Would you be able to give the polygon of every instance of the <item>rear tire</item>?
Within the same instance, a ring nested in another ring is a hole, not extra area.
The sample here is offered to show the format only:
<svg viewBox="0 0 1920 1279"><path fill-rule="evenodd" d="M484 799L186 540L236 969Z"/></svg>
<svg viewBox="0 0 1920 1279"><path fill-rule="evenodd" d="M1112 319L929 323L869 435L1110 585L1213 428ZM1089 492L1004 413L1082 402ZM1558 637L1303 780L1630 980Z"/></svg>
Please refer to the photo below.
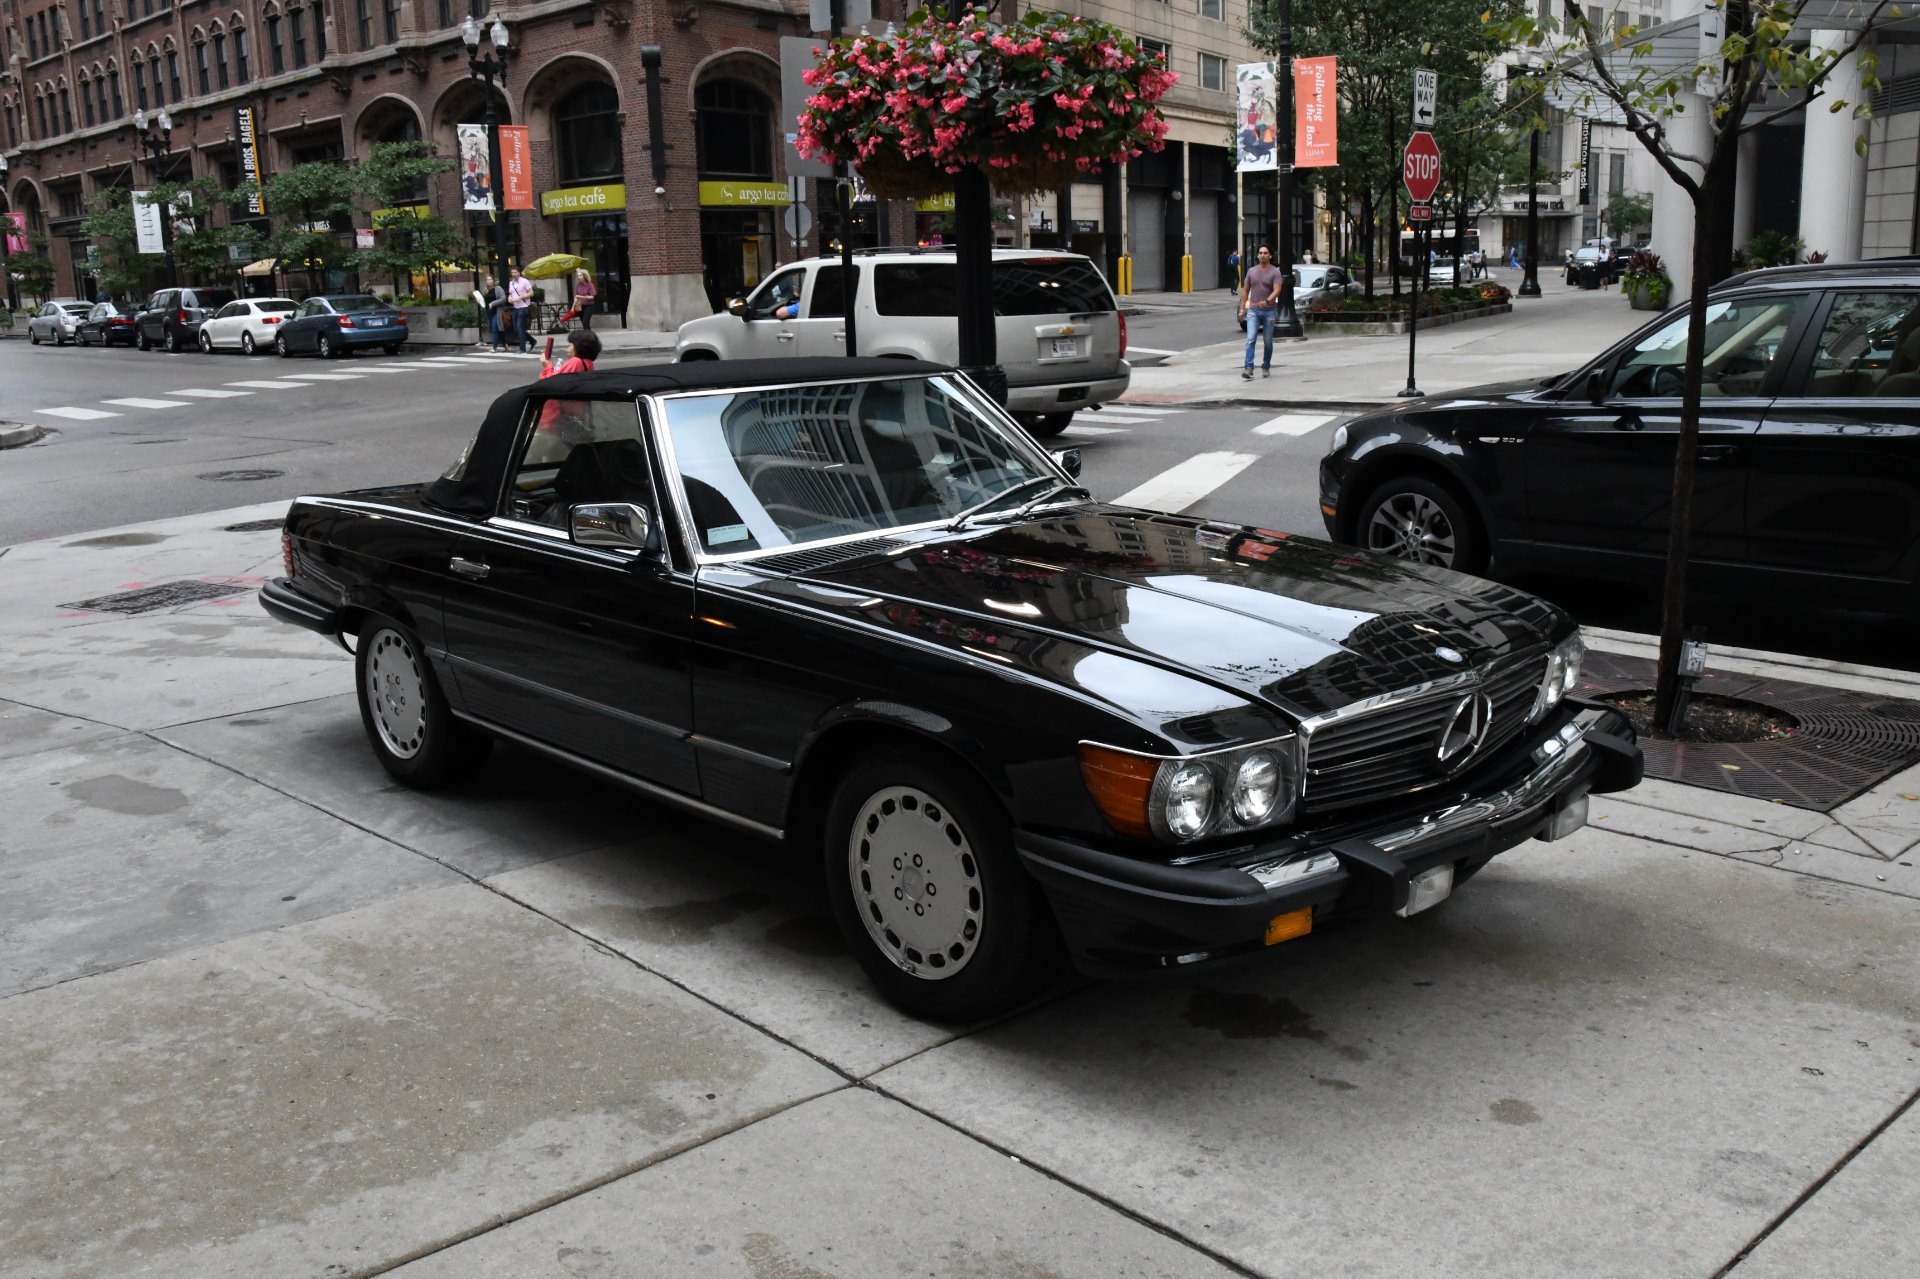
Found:
<svg viewBox="0 0 1920 1279"><path fill-rule="evenodd" d="M180 335L177 329L169 327L163 327L163 334L164 351L171 354L180 352Z"/></svg>
<svg viewBox="0 0 1920 1279"><path fill-rule="evenodd" d="M241 349L244 355L250 357L256 354L256 345L252 337L251 333L243 333L241 344Z"/></svg>
<svg viewBox="0 0 1920 1279"><path fill-rule="evenodd" d="M388 773L403 784L420 789L438 788L467 775L485 759L494 739L454 717L416 638L393 620L375 614L362 625L356 656L356 685L363 724L375 756Z"/></svg>
<svg viewBox="0 0 1920 1279"><path fill-rule="evenodd" d="M1369 551L1471 574L1483 573L1488 563L1488 551L1469 504L1450 486L1427 478L1407 475L1390 479L1376 487L1363 504L1354 529L1356 543Z"/></svg>
<svg viewBox="0 0 1920 1279"><path fill-rule="evenodd" d="M907 749L857 759L840 781L826 819L824 860L830 901L839 927L871 981L889 1001L910 1014L940 1021L971 1021L1012 1009L1036 991L1050 959L1044 905L1012 851L1009 821L986 786L951 762Z"/></svg>
<svg viewBox="0 0 1920 1279"><path fill-rule="evenodd" d="M321 333L316 340L316 350L320 359L327 360L334 358L335 350L328 335Z"/></svg>
<svg viewBox="0 0 1920 1279"><path fill-rule="evenodd" d="M1052 438L1066 431L1072 422L1074 415L1073 411L1042 414L1023 414L1018 419L1035 438Z"/></svg>

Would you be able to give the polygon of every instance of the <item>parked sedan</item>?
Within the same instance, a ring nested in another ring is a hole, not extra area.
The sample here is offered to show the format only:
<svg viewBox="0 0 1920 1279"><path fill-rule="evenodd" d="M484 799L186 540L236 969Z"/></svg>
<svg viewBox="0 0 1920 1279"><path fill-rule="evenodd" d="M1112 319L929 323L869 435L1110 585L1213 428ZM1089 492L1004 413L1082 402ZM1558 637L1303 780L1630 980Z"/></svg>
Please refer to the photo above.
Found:
<svg viewBox="0 0 1920 1279"><path fill-rule="evenodd" d="M405 313L368 294L315 296L305 300L290 317L282 321L274 338L274 349L282 358L309 351L327 359L368 347L384 348L389 354L397 353L408 337Z"/></svg>
<svg viewBox="0 0 1920 1279"><path fill-rule="evenodd" d="M1303 313L1322 299L1338 302L1350 296L1358 296L1364 292L1363 286L1354 281L1346 268L1327 264L1299 264L1292 268L1295 312ZM1239 296L1236 292L1234 299L1235 330L1244 334L1245 322L1239 311Z"/></svg>
<svg viewBox="0 0 1920 1279"><path fill-rule="evenodd" d="M137 342L142 351L158 345L171 354L195 346L199 325L236 298L231 289L191 287L157 290L135 317Z"/></svg>
<svg viewBox="0 0 1920 1279"><path fill-rule="evenodd" d="M1050 455L974 383L946 368L905 359L705 361L546 378L501 396L458 463L437 482L296 500L284 526L285 570L260 595L272 616L353 643L361 718L374 755L403 784L434 787L465 775L503 737L788 849L819 867L843 935L874 983L906 1010L959 1020L1006 1009L1034 991L1057 940L1091 973L1187 972L1357 918L1415 913L1439 902L1498 853L1532 837L1562 838L1584 823L1587 794L1635 785L1641 754L1618 712L1573 698L1582 646L1563 611L1507 587L1270 531L1098 503L1076 484L1077 454Z"/></svg>
<svg viewBox="0 0 1920 1279"><path fill-rule="evenodd" d="M113 302L102 302L94 305L75 328L75 340L82 346L98 344L104 346L122 343L132 346L136 344L136 328L133 307Z"/></svg>
<svg viewBox="0 0 1920 1279"><path fill-rule="evenodd" d="M1595 289L1610 281L1612 266L1604 248L1588 245L1576 250L1568 262L1565 270L1566 282L1583 289Z"/></svg>
<svg viewBox="0 0 1920 1279"><path fill-rule="evenodd" d="M1900 612L1920 610L1920 266L1909 260L1789 267L1737 276L1710 292L1692 527L1693 577L1775 601L1820 596L1843 605ZM1664 568L1684 372L1687 317L1684 307L1658 319L1575 371L1537 383L1507 383L1394 406L1340 427L1319 471L1323 517L1335 540L1434 565L1478 573L1488 564L1655 584Z"/></svg>
<svg viewBox="0 0 1920 1279"><path fill-rule="evenodd" d="M299 307L299 303L287 298L244 298L227 303L211 318L202 323L198 332L198 344L203 352L237 347L246 355L254 355L257 350L272 346L279 327Z"/></svg>
<svg viewBox="0 0 1920 1279"><path fill-rule="evenodd" d="M44 303L27 321L27 334L31 344L37 345L44 341L52 341L57 347L75 339L75 329L91 309L90 304L74 299L60 299Z"/></svg>

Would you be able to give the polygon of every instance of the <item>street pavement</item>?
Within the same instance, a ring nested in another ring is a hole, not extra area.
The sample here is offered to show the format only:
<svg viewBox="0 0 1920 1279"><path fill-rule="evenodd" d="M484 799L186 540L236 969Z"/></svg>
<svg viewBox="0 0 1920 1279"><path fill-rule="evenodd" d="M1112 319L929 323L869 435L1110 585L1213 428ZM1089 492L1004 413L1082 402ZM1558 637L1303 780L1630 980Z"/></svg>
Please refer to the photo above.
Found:
<svg viewBox="0 0 1920 1279"><path fill-rule="evenodd" d="M1141 985L1062 979L1033 1007L985 1026L932 1027L880 1004L837 938L811 877L773 850L504 745L470 784L429 796L392 784L363 741L346 653L260 613L252 591L280 569L275 500L12 536L0 557L0 1122L0 1279L114 1276L1044 1276L1374 1275L1896 1279L1920 1270L1920 767L1825 815L1659 782L1594 802L1591 825L1568 841L1513 849L1437 910L1293 942L1248 967ZM1171 509L1223 510L1290 463L1307 468L1340 400L1253 405L1129 402L1075 423L1097 491ZM1716 648L1715 667L1920 698L1920 675ZM77 607L118 592L180 582L232 592L132 616ZM362 413L367 376L321 389L322 436ZM75 443L0 452L0 493L29 501L34 482L4 473ZM384 378L429 390L508 373L453 367ZM1234 350L1222 376L1202 342L1173 376L1238 381ZM1566 319L1562 368L1615 306ZM1201 453L1259 454L1212 488ZM1645 637L1600 631L1595 648L1645 653ZM147 390L222 386L198 369ZM152 433L173 409L131 410L128 424ZM95 466L145 450L101 438ZM1319 339L1281 358L1306 370Z"/></svg>

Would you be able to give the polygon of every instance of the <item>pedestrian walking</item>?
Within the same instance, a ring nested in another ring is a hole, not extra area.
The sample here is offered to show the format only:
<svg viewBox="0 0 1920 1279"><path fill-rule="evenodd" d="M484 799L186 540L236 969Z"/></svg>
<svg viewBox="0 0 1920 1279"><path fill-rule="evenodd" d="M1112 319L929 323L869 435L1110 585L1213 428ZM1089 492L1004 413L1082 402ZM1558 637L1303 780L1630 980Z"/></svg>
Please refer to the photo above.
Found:
<svg viewBox="0 0 1920 1279"><path fill-rule="evenodd" d="M534 291L532 281L524 277L517 266L510 269L510 280L507 290L508 301L511 309L514 338L518 350L522 353L529 353L532 348L528 330L528 318Z"/></svg>
<svg viewBox="0 0 1920 1279"><path fill-rule="evenodd" d="M1227 258L1228 276L1229 282L1226 288L1233 290L1238 288L1240 281L1239 277L1240 257L1236 249L1231 250Z"/></svg>
<svg viewBox="0 0 1920 1279"><path fill-rule="evenodd" d="M1256 343L1262 334L1265 342L1261 376L1270 377L1275 324L1277 320L1277 306L1281 291L1288 280L1288 271L1274 265L1270 248L1262 244L1257 251L1257 264L1247 272L1239 301L1238 316L1245 323L1247 336L1242 375L1243 380L1252 380Z"/></svg>
<svg viewBox="0 0 1920 1279"><path fill-rule="evenodd" d="M490 274L483 277L482 285L473 295L476 303L482 310L491 339L491 349L496 352L502 351L503 330L508 322L507 315L508 299L505 291L498 286L494 277Z"/></svg>
<svg viewBox="0 0 1920 1279"><path fill-rule="evenodd" d="M575 272L573 291L573 310L577 315L583 328L591 331L593 314L597 298L597 289L588 271L583 268Z"/></svg>

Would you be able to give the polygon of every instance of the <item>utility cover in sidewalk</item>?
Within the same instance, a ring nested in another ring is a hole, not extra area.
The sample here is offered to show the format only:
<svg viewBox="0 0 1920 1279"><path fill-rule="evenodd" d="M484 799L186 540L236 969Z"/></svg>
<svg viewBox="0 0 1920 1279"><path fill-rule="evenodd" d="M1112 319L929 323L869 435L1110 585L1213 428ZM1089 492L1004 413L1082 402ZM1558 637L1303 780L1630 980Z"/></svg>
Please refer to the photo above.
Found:
<svg viewBox="0 0 1920 1279"><path fill-rule="evenodd" d="M1641 739L1647 775L1698 787L1743 795L1819 812L1828 812L1920 759L1920 702L1880 695L1712 670L1696 684L1697 692L1762 704L1789 713L1798 724L1790 736L1764 741L1725 744ZM1587 696L1654 687L1655 663L1644 658L1589 652L1579 693Z"/></svg>
<svg viewBox="0 0 1920 1279"><path fill-rule="evenodd" d="M141 614L244 593L255 588L250 585L196 581L190 580L120 592L57 606L64 609L112 612L126 614Z"/></svg>

